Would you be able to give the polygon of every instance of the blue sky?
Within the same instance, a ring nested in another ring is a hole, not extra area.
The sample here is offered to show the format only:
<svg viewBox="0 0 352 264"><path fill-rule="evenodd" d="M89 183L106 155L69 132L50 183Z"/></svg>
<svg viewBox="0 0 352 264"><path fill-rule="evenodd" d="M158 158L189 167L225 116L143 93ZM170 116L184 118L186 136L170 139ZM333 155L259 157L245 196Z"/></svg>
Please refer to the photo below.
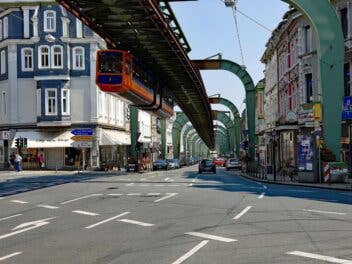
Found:
<svg viewBox="0 0 352 264"><path fill-rule="evenodd" d="M199 1L179 2L173 3L172 6L178 20L191 46L192 50L189 55L191 59L203 59L219 52L223 52L223 58L232 60L241 64L240 53L237 40L234 21L231 8L226 8L221 0L197 0ZM263 73L264 65L259 61L265 49L265 44L272 33L260 27L240 14L238 14L238 21L241 41L244 53L244 62L255 83L264 77ZM209 96L218 93L234 102L239 109L243 110L245 106L243 102L245 95L243 86L239 79L232 74L224 71L202 71L203 79ZM238 0L238 10L258 20L264 25L270 29L274 29L280 21L283 15L288 10L288 5L279 0Z"/></svg>

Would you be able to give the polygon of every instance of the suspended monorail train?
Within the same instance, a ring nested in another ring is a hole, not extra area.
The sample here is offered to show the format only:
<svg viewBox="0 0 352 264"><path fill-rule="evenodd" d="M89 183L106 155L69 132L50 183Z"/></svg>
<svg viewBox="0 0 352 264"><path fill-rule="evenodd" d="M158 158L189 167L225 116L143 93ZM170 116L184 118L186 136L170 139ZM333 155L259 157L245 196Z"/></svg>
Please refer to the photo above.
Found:
<svg viewBox="0 0 352 264"><path fill-rule="evenodd" d="M167 91L166 93L166 88L161 86L157 79L140 61L127 51L115 50L101 50L97 52L97 56L96 83L101 90L105 92L117 93L130 101L135 105L142 109L156 112L156 114L162 117L170 117L174 114L173 107L173 99Z"/></svg>

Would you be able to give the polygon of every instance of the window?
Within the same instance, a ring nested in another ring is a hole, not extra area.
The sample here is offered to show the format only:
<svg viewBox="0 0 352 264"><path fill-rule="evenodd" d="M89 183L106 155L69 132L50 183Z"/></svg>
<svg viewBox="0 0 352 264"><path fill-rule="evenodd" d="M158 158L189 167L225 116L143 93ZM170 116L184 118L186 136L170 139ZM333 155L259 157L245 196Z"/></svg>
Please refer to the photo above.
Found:
<svg viewBox="0 0 352 264"><path fill-rule="evenodd" d="M62 115L70 115L70 90L68 89L62 89L61 92L61 101Z"/></svg>
<svg viewBox="0 0 352 264"><path fill-rule="evenodd" d="M2 105L1 109L3 116L5 116L7 111L6 102L6 92L2 92L1 103L1 107Z"/></svg>
<svg viewBox="0 0 352 264"><path fill-rule="evenodd" d="M3 23L1 19L0 21L0 40L4 39L3 38Z"/></svg>
<svg viewBox="0 0 352 264"><path fill-rule="evenodd" d="M348 12L347 8L344 8L340 10L340 19L342 27L343 35L345 39L348 37Z"/></svg>
<svg viewBox="0 0 352 264"><path fill-rule="evenodd" d="M62 68L63 66L63 47L61 46L53 46L52 49L52 68Z"/></svg>
<svg viewBox="0 0 352 264"><path fill-rule="evenodd" d="M21 53L22 57L22 71L33 71L33 49L31 48L23 48Z"/></svg>
<svg viewBox="0 0 352 264"><path fill-rule="evenodd" d="M50 59L49 52L49 47L47 46L40 46L39 49L39 54L38 58L39 62L39 68L49 68L50 66L50 62L49 57Z"/></svg>
<svg viewBox="0 0 352 264"><path fill-rule="evenodd" d="M84 52L84 48L82 47L77 47L73 48L73 69L76 70L84 70L85 68L85 63L84 59L85 55Z"/></svg>
<svg viewBox="0 0 352 264"><path fill-rule="evenodd" d="M83 36L83 29L81 19L80 21L77 17L76 22L76 37L78 38L82 38Z"/></svg>
<svg viewBox="0 0 352 264"><path fill-rule="evenodd" d="M45 111L46 115L57 115L57 89L51 88L45 90Z"/></svg>
<svg viewBox="0 0 352 264"><path fill-rule="evenodd" d="M310 73L311 74L307 74L305 75L306 91L306 103L312 103L313 101L313 91L312 78L312 74Z"/></svg>
<svg viewBox="0 0 352 264"><path fill-rule="evenodd" d="M350 65L349 63L345 63L344 66L344 96L350 96Z"/></svg>
<svg viewBox="0 0 352 264"><path fill-rule="evenodd" d="M311 29L309 25L304 28L304 34L305 48L305 52L307 53L311 52Z"/></svg>
<svg viewBox="0 0 352 264"><path fill-rule="evenodd" d="M56 12L54 11L45 11L44 14L44 31L47 32L55 32L56 30Z"/></svg>
<svg viewBox="0 0 352 264"><path fill-rule="evenodd" d="M0 54L0 74L5 74L6 72L6 66L7 68L6 61L6 54L5 50L2 50Z"/></svg>
<svg viewBox="0 0 352 264"><path fill-rule="evenodd" d="M3 37L4 39L8 38L8 17L5 17L3 20Z"/></svg>

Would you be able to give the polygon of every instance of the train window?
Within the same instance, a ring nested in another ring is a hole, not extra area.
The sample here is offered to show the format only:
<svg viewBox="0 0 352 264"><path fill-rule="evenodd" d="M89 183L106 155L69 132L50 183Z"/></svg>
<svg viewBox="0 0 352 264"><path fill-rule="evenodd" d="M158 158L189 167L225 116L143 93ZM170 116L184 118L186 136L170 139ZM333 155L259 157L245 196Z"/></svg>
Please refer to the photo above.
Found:
<svg viewBox="0 0 352 264"><path fill-rule="evenodd" d="M100 53L99 56L99 68L98 66L99 73L106 73L117 74L121 74L122 70L122 58L121 53L113 52L108 52L106 53Z"/></svg>

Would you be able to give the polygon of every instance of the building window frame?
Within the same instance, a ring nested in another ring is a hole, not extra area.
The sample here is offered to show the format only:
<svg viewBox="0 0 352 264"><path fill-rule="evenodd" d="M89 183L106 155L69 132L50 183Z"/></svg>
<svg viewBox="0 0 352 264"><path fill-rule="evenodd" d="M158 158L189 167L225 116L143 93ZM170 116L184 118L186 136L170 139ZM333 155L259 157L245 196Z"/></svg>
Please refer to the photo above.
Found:
<svg viewBox="0 0 352 264"><path fill-rule="evenodd" d="M309 73L305 74L305 80L306 96L306 103L313 103L313 77L312 73Z"/></svg>
<svg viewBox="0 0 352 264"><path fill-rule="evenodd" d="M85 70L85 51L84 47L78 46L76 48L75 46L72 50L73 56L72 54L73 62L73 70ZM78 53L81 52L81 54Z"/></svg>
<svg viewBox="0 0 352 264"><path fill-rule="evenodd" d="M58 109L57 94L57 88L46 88L45 91L45 115L50 116L55 116L58 114L57 107ZM56 94L53 96L52 96L48 93L53 92ZM50 109L53 108L54 110L54 111Z"/></svg>
<svg viewBox="0 0 352 264"><path fill-rule="evenodd" d="M21 53L21 67L23 72L32 71L33 71L34 67L34 63L33 48L25 47L27 48L22 48ZM26 52L30 52L30 54L26 54Z"/></svg>
<svg viewBox="0 0 352 264"><path fill-rule="evenodd" d="M7 70L6 57L6 52L7 51L3 50L0 53L0 74L6 74Z"/></svg>
<svg viewBox="0 0 352 264"><path fill-rule="evenodd" d="M0 18L0 42L3 38L3 22Z"/></svg>
<svg viewBox="0 0 352 264"><path fill-rule="evenodd" d="M9 26L8 17L4 17L3 20L3 39L7 39L9 36Z"/></svg>
<svg viewBox="0 0 352 264"><path fill-rule="evenodd" d="M42 45L38 47L38 68L41 69L49 69L50 67L50 47L47 45ZM48 51L44 53L42 50L44 48L48 49L46 50ZM44 61L43 57L45 54L46 58ZM45 60L46 62L46 64L44 66L43 64Z"/></svg>
<svg viewBox="0 0 352 264"><path fill-rule="evenodd" d="M63 67L63 47L60 45L55 45L51 47L51 68L56 69L62 69ZM59 52L56 51L56 49L59 49Z"/></svg>
<svg viewBox="0 0 352 264"><path fill-rule="evenodd" d="M6 93L4 90L1 94L1 111L3 116L5 117L7 113L7 106L6 97Z"/></svg>
<svg viewBox="0 0 352 264"><path fill-rule="evenodd" d="M52 10L48 10L44 11L44 32L56 32L56 12ZM52 15L52 17L49 17L49 15Z"/></svg>
<svg viewBox="0 0 352 264"><path fill-rule="evenodd" d="M70 89L65 88L61 90L61 113L66 116L70 115Z"/></svg>

